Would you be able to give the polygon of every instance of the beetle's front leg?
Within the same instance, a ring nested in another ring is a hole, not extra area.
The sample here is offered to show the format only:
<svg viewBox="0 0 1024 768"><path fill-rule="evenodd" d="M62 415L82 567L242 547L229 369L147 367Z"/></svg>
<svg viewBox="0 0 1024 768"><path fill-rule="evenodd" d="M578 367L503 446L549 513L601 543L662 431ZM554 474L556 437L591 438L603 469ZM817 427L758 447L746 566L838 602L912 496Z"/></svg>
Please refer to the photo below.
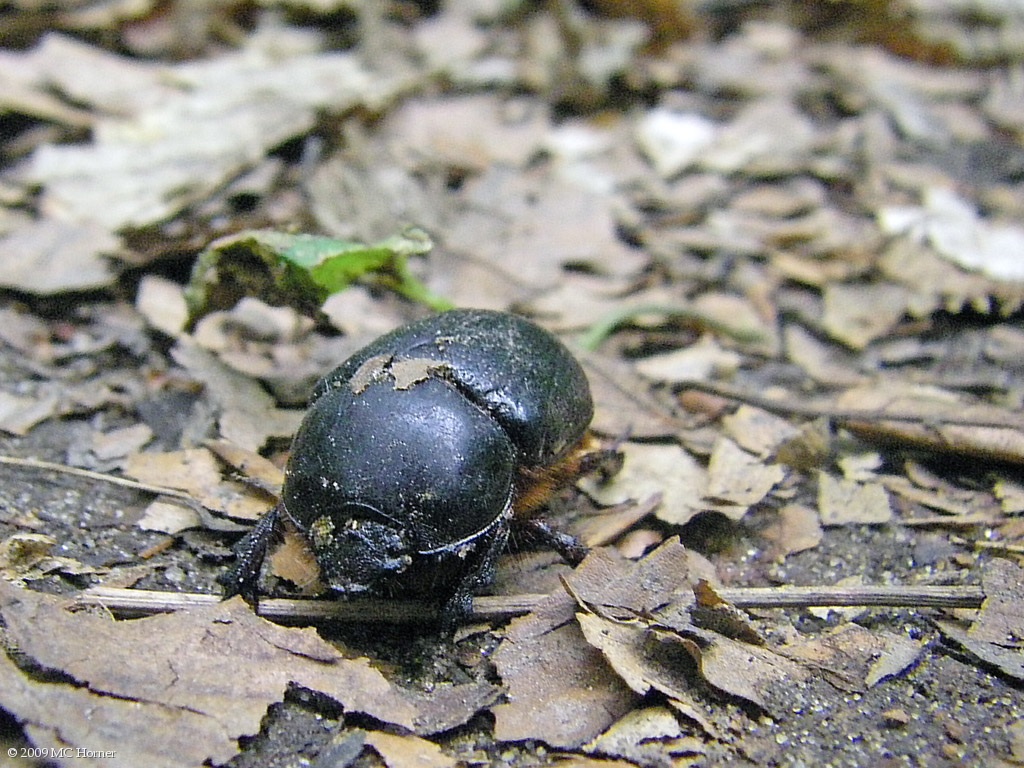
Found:
<svg viewBox="0 0 1024 768"><path fill-rule="evenodd" d="M454 590L440 606L440 628L442 632L450 634L460 622L472 614L474 596L480 588L490 584L494 578L495 569L498 558L507 545L510 525L506 519L501 519L488 536L484 537L462 560L461 572L455 581ZM460 557L456 553L453 557Z"/></svg>
<svg viewBox="0 0 1024 768"><path fill-rule="evenodd" d="M258 521L251 531L244 536L233 548L236 558L234 566L219 577L218 581L224 588L224 597L229 598L239 594L249 603L255 607L258 603L259 581L261 570L270 544L281 532L283 506L278 504Z"/></svg>
<svg viewBox="0 0 1024 768"><path fill-rule="evenodd" d="M589 548L576 536L559 530L543 518L531 518L526 520L516 520L516 526L520 534L539 543L545 548L555 550L566 563L574 567L580 564L589 552Z"/></svg>

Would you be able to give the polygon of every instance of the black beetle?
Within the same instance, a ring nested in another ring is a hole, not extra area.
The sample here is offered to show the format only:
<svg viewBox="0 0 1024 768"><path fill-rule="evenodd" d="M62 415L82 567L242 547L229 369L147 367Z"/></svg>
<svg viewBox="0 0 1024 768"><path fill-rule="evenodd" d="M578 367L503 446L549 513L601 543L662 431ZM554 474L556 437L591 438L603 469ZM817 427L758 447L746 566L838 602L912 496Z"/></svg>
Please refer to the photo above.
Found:
<svg viewBox="0 0 1024 768"><path fill-rule="evenodd" d="M255 604L260 569L269 544L284 522L289 522L307 539L321 571L321 579L337 593L428 599L437 604L446 623L469 611L473 591L493 578L494 561L507 541L516 495L570 457L582 441L594 412L589 387L581 366L553 334L513 314L482 310L455 310L398 328L358 351L316 385L308 411L294 439L280 503L236 546L237 564L222 577L226 595L241 594ZM553 538L564 554L579 557L569 537Z"/></svg>

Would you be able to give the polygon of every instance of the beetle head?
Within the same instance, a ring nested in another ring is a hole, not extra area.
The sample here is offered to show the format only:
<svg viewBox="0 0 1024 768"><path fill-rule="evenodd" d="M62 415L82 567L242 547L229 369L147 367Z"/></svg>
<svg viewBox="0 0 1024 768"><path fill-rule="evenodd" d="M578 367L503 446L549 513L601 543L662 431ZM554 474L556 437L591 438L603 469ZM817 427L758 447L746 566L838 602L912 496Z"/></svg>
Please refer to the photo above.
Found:
<svg viewBox="0 0 1024 768"><path fill-rule="evenodd" d="M411 549L402 532L394 523L370 508L355 504L347 504L340 514L324 515L313 521L308 530L308 537L320 568L322 580L332 589L344 594L355 594L374 591L381 582L405 570L411 564Z"/></svg>

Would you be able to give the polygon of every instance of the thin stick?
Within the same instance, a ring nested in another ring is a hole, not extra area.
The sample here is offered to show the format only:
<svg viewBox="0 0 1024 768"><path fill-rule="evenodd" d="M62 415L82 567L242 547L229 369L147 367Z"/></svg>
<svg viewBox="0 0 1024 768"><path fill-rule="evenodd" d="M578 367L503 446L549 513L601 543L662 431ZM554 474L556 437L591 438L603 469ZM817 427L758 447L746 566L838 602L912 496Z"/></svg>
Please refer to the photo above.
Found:
<svg viewBox="0 0 1024 768"><path fill-rule="evenodd" d="M979 586L878 586L874 587L821 587L725 588L717 590L718 595L739 608L787 608L856 606L920 608L925 607L956 608L979 608L986 597ZM258 614L270 620L283 623L316 623L328 621L391 623L415 623L436 619L436 611L421 602L409 601L359 599L352 601L268 598L259 602ZM216 604L221 598L215 595L94 587L82 592L77 601L81 606L101 606L121 617L135 617ZM535 610L547 596L537 594L475 597L469 621L506 620Z"/></svg>
<svg viewBox="0 0 1024 768"><path fill-rule="evenodd" d="M788 586L767 588L724 588L716 590L718 596L740 608L826 607L852 606L909 608L933 607L940 608L979 608L986 596L980 587L970 586L853 586L847 587L813 586Z"/></svg>
<svg viewBox="0 0 1024 768"><path fill-rule="evenodd" d="M46 471L51 471L71 475L150 493L183 499L195 504L193 496L187 492L168 487L153 485L111 475L52 462L33 459L7 456L0 456L0 464L24 467Z"/></svg>
<svg viewBox="0 0 1024 768"><path fill-rule="evenodd" d="M774 413L812 418L823 417L846 423L851 422L877 423L882 422L900 422L933 425L951 425L1024 429L1024 420L1016 413L1007 412L987 417L951 413L941 414L927 414L915 413L903 414L887 413L879 410L851 409L841 409L830 406L787 399L775 399L717 382L691 380L680 383L683 388L697 390L728 399L746 403Z"/></svg>

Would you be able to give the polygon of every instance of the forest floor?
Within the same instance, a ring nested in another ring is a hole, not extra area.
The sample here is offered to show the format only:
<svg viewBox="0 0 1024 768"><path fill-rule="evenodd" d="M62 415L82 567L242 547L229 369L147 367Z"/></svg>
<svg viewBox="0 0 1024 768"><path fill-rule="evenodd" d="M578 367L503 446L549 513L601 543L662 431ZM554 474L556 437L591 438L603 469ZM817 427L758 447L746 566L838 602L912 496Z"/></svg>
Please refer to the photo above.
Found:
<svg viewBox="0 0 1024 768"><path fill-rule="evenodd" d="M1007 766L1024 764L1024 116L1020 11L994 2L984 14L921 2L885 3L461 2L14 3L0 11L0 634L0 765L423 766ZM453 634L439 632L410 605L354 607L356 618L316 619L316 567L293 535L267 561L262 611L294 610L288 621L261 619L243 600L215 600L235 542L274 502L290 443L315 380L381 333L450 305L516 311L556 333L584 364L596 407L591 431L623 461L612 477L586 477L555 495L544 515L592 548L577 569L513 536L488 596Z"/></svg>

